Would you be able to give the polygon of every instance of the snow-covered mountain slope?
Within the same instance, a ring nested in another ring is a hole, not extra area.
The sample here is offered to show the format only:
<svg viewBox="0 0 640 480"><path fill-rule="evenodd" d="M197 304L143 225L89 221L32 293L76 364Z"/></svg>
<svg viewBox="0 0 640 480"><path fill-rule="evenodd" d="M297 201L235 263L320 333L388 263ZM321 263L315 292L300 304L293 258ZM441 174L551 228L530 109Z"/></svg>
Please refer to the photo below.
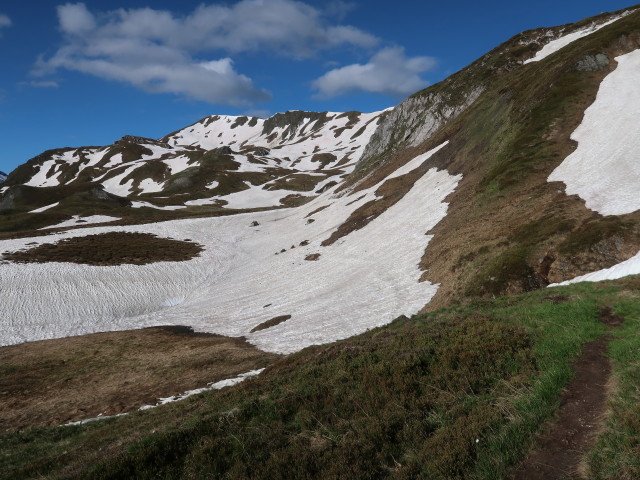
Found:
<svg viewBox="0 0 640 480"><path fill-rule="evenodd" d="M134 208L166 208L168 203L175 209L193 206L212 205L234 209L276 207L287 203L284 199L297 199L317 195L354 169L377 125L381 112L363 114L355 112L341 113L320 113L295 111L276 115L266 120L254 117L211 116L158 140L127 136L111 146L53 150L33 159L10 176L7 186L21 185L40 188L86 185L96 186L113 195L133 199L145 199L132 204Z"/></svg>
<svg viewBox="0 0 640 480"><path fill-rule="evenodd" d="M444 200L455 188L461 178L429 166L430 157L447 145L443 144L429 152L418 156L373 187L356 193L337 195L333 188L302 207L206 219L176 221L129 227L105 227L76 230L57 235L0 242L0 251L17 250L32 242L50 242L58 239L109 231L132 231L153 233L165 237L182 238L186 236L206 247L202 256L187 262L163 262L140 266L100 267L70 264L11 264L0 267L0 283L3 287L3 301L0 305L1 343L7 344L108 330L119 330L169 324L189 325L198 330L234 336L245 336L261 349L278 352L291 352L312 344L323 343L350 336L389 322L400 314L410 315L418 311L436 291L437 285L420 281L419 259L432 237L424 234L446 215L447 205ZM380 197L378 193L388 182L414 175L420 168L425 172L401 200L367 225L329 246L320 245L353 211ZM281 315L291 315L290 319L278 325L251 334L252 329L263 322Z"/></svg>
<svg viewBox="0 0 640 480"><path fill-rule="evenodd" d="M7 174L1 171L0 172L0 183L4 182L6 180L7 176Z"/></svg>

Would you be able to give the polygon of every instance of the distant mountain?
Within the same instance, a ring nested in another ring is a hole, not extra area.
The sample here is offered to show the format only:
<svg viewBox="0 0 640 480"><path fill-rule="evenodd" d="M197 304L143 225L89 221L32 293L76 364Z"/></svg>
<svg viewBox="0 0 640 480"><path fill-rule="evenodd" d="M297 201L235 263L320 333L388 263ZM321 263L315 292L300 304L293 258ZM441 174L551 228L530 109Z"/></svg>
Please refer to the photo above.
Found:
<svg viewBox="0 0 640 480"><path fill-rule="evenodd" d="M255 117L211 116L157 140L127 135L110 146L98 147L64 148L48 151L32 159L11 173L5 185L19 189L34 188L49 193L46 197L27 193L0 204L0 209L42 208L57 202L50 212L63 209L70 201L69 196L81 192L104 191L103 200L109 202L113 195L128 199L131 209L147 208L163 210L178 210L196 206L213 206L228 209L248 209L292 205L318 194L336 184L340 177L349 174L358 162L383 113L363 114L356 112L343 113L294 111L275 115L267 120Z"/></svg>
<svg viewBox="0 0 640 480"><path fill-rule="evenodd" d="M7 174L1 171L0 172L0 183L4 182L6 180L7 176Z"/></svg>

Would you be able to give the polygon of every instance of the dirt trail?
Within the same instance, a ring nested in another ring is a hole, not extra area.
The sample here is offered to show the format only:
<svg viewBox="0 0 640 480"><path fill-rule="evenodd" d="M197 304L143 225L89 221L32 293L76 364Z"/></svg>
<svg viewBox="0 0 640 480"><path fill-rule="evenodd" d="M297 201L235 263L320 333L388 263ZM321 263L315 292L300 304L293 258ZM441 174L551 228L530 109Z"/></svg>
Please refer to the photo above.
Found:
<svg viewBox="0 0 640 480"><path fill-rule="evenodd" d="M606 385L611 371L610 359L606 355L611 336L604 335L596 340L585 344L582 354L573 364L575 375L562 396L559 412L554 423L550 425L539 441L537 446L518 467L513 476L512 480L576 480L584 478L579 469L581 461L595 442L598 425L605 412L607 393ZM598 319L604 324L614 327L621 325L625 318L613 314L611 307L605 306L600 309Z"/></svg>

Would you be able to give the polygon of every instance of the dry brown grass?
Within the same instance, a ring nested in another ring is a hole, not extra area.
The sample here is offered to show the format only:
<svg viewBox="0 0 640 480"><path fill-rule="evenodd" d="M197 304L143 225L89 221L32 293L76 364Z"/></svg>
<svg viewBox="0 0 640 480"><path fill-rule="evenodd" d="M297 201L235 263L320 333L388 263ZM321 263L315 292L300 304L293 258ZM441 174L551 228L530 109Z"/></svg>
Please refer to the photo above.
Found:
<svg viewBox="0 0 640 480"><path fill-rule="evenodd" d="M108 233L69 238L50 244L44 244L28 249L4 254L4 259L15 262L28 263L63 262L94 265L110 265L133 264L139 265L163 261L182 261L189 260L199 255L203 248L201 245L188 241L182 241L158 237L152 234L129 232L110 232Z"/></svg>
<svg viewBox="0 0 640 480"><path fill-rule="evenodd" d="M90 335L34 342L0 348L0 432L36 426L58 425L100 415L112 415L133 410L147 404L154 404L157 399L174 395L269 365L280 356L258 350L243 339L204 334L195 334L185 327L159 327L131 331L100 333Z"/></svg>

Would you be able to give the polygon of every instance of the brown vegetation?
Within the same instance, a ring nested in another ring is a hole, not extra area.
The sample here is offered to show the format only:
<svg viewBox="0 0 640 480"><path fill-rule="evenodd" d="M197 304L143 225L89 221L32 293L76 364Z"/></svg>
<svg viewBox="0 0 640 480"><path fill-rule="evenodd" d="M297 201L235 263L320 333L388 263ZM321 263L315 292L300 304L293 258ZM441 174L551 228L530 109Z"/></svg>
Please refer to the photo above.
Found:
<svg viewBox="0 0 640 480"><path fill-rule="evenodd" d="M199 255L204 247L193 242L162 238L147 233L125 232L111 232L64 239L52 244L43 244L29 249L3 254L4 259L16 262L30 263L63 262L105 266L110 265L133 264L139 265L163 261L186 261Z"/></svg>
<svg viewBox="0 0 640 480"><path fill-rule="evenodd" d="M262 352L242 339L195 333L185 327L158 327L139 330L103 333L59 339L33 342L0 348L0 432L35 426L56 425L102 415L112 415L137 409L141 406L155 403L157 399L171 396L255 369L265 367L277 359L278 355Z"/></svg>

